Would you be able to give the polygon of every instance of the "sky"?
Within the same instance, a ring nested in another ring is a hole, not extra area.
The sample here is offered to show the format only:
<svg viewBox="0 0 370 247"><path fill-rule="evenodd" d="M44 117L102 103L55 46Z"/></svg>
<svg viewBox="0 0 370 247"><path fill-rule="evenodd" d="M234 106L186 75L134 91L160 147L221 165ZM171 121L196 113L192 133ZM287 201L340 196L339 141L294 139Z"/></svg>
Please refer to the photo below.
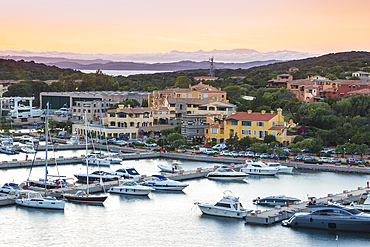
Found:
<svg viewBox="0 0 370 247"><path fill-rule="evenodd" d="M166 53L173 50L191 52L200 50L209 51L214 49L225 50L245 48L265 52L280 51L284 50L322 54L333 52L357 50L369 50L370 38L370 0L220 0L107 0L103 1L91 0L65 0L61 1L39 0L1 0L0 17L0 50L30 51L39 52L52 51L91 54L130 54Z"/></svg>

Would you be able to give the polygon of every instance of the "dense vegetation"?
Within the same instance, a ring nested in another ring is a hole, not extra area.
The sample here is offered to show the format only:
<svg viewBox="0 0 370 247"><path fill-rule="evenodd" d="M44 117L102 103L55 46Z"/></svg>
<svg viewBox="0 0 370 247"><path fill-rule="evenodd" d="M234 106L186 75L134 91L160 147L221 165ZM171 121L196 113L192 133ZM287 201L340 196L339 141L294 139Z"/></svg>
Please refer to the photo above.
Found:
<svg viewBox="0 0 370 247"><path fill-rule="evenodd" d="M350 78L352 73L359 70L370 72L370 52L344 52L306 59L283 62L247 69L230 70L230 69L216 70L216 76L220 78L215 81L207 81L206 83L226 91L230 102L236 104L238 112L250 109L254 111L283 109L285 114L301 125L306 126L303 135L305 139L315 140L315 146L336 146L348 143L356 145L370 145L370 98L362 96L353 96L340 99L327 97L324 102L304 104L298 101L290 91L283 87L265 87L270 79L281 73L285 73L291 67L296 67L300 69L293 74L294 79L301 79L313 75L325 76L330 79L343 79ZM30 62L7 60L0 60L0 79L22 79L26 81L9 87L9 91L3 96L34 96L38 100L39 93L43 91L107 91L111 90L134 91L150 91L178 86L187 88L190 82L193 86L198 83L192 79L196 76L207 75L207 70L186 71L167 73L146 74L112 77L99 72L87 74L72 70L63 70L56 67ZM34 79L44 80L51 79L59 79L49 86L41 81L30 81ZM243 99L244 95L254 96L254 100L250 101ZM246 78L231 78L232 76L242 76ZM302 143L293 148L301 147Z"/></svg>

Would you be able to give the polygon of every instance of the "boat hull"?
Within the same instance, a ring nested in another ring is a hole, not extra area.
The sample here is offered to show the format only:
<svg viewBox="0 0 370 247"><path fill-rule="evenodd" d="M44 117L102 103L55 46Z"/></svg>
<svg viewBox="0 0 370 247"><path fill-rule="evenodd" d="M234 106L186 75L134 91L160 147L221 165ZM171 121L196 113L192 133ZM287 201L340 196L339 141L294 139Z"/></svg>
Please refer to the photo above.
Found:
<svg viewBox="0 0 370 247"><path fill-rule="evenodd" d="M21 198L23 199L17 199L16 198L15 203L20 206L33 208L48 209L60 210L64 210L65 203L66 202L57 200L35 199L37 200L32 199L32 200L25 199Z"/></svg>
<svg viewBox="0 0 370 247"><path fill-rule="evenodd" d="M370 220L365 220L357 219L355 216L354 219L350 219L350 217L337 220L333 219L326 219L329 217L306 216L302 217L296 218L291 224L283 222L283 226L287 226L299 228L317 229L321 230L338 231L363 232L370 233Z"/></svg>
<svg viewBox="0 0 370 247"><path fill-rule="evenodd" d="M150 192L154 190L155 189L147 188L134 188L116 187L111 187L108 191L108 192L113 193L115 193L127 195L134 195L147 196Z"/></svg>
<svg viewBox="0 0 370 247"><path fill-rule="evenodd" d="M289 167L285 166L284 167L280 167L278 172L281 173L288 174L292 174L293 172L293 167Z"/></svg>
<svg viewBox="0 0 370 247"><path fill-rule="evenodd" d="M273 169L265 169L249 168L241 168L240 171L248 174L255 175L273 176L275 176L277 174L278 170L277 169L271 170Z"/></svg>
<svg viewBox="0 0 370 247"><path fill-rule="evenodd" d="M93 204L103 204L104 202L107 198L107 196L101 196L87 195L82 196L74 195L66 195L64 196L67 200L67 201L76 203Z"/></svg>
<svg viewBox="0 0 370 247"><path fill-rule="evenodd" d="M215 175L209 174L206 176L208 179L215 180L221 180L225 181L236 180L243 180L248 177L246 176L248 175L242 176L244 175L233 176L219 175Z"/></svg>
<svg viewBox="0 0 370 247"><path fill-rule="evenodd" d="M269 206L275 206L280 205L282 206L287 205L287 199L276 199L272 200L272 199L267 200L261 199L255 204ZM289 204L291 205L295 203L293 202L298 202L301 200L295 200L289 199Z"/></svg>

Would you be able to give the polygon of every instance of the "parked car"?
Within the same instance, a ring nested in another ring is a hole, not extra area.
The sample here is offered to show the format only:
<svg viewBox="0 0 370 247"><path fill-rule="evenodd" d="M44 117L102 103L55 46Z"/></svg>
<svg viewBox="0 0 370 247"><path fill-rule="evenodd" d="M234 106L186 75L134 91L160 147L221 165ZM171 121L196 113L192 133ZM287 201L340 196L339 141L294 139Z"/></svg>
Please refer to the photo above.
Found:
<svg viewBox="0 0 370 247"><path fill-rule="evenodd" d="M308 156L305 156L305 158L304 156L302 160L305 161L316 161L316 159L312 157Z"/></svg>
<svg viewBox="0 0 370 247"><path fill-rule="evenodd" d="M230 152L226 150L222 151L221 151L220 155L223 156L229 156L229 154Z"/></svg>
<svg viewBox="0 0 370 247"><path fill-rule="evenodd" d="M240 157L246 157L246 152L244 151L240 151L239 154Z"/></svg>
<svg viewBox="0 0 370 247"><path fill-rule="evenodd" d="M259 158L261 154L262 153L255 153L254 156L255 158Z"/></svg>
<svg viewBox="0 0 370 247"><path fill-rule="evenodd" d="M296 161L302 161L304 157L305 156L297 156L293 159Z"/></svg>
<svg viewBox="0 0 370 247"><path fill-rule="evenodd" d="M332 150L328 148L325 148L319 152L323 153L332 153Z"/></svg>
<svg viewBox="0 0 370 247"><path fill-rule="evenodd" d="M246 157L254 158L252 157L254 157L254 153L250 151L246 152Z"/></svg>
<svg viewBox="0 0 370 247"><path fill-rule="evenodd" d="M145 147L157 147L157 144L155 143L145 143Z"/></svg>
<svg viewBox="0 0 370 247"><path fill-rule="evenodd" d="M206 153L207 155L212 154L217 154L219 153L215 150L211 148L210 148L206 150Z"/></svg>
<svg viewBox="0 0 370 247"><path fill-rule="evenodd" d="M220 150L223 149L227 149L227 146L224 144L218 144L214 146L211 148Z"/></svg>
<svg viewBox="0 0 370 247"><path fill-rule="evenodd" d="M270 157L270 155L266 153L262 153L260 156L260 158L265 159L269 159Z"/></svg>
<svg viewBox="0 0 370 247"><path fill-rule="evenodd" d="M127 142L123 140L119 140L114 143L114 144L123 146L128 144L127 143Z"/></svg>
<svg viewBox="0 0 370 247"><path fill-rule="evenodd" d="M322 158L318 158L320 159L317 161L322 162L328 163L329 162L329 158L325 157L320 157Z"/></svg>
<svg viewBox="0 0 370 247"><path fill-rule="evenodd" d="M352 160L352 163L357 163L357 159L355 158L347 158L346 163L350 164Z"/></svg>
<svg viewBox="0 0 370 247"><path fill-rule="evenodd" d="M291 152L291 149L287 148L288 147L284 147L281 149L285 152Z"/></svg>
<svg viewBox="0 0 370 247"><path fill-rule="evenodd" d="M288 159L286 158L288 157L283 154L279 154L277 155L278 159L283 160Z"/></svg>
<svg viewBox="0 0 370 247"><path fill-rule="evenodd" d="M357 162L359 164L365 165L369 164L369 162L363 159L358 159Z"/></svg>
<svg viewBox="0 0 370 247"><path fill-rule="evenodd" d="M240 154L236 151L231 151L229 155L234 157L238 157L239 155Z"/></svg>
<svg viewBox="0 0 370 247"><path fill-rule="evenodd" d="M330 158L328 162L329 163L335 163L333 164L337 163L341 163L341 160L337 158Z"/></svg>
<svg viewBox="0 0 370 247"><path fill-rule="evenodd" d="M306 149L302 149L301 151L305 153L312 153L312 150Z"/></svg>

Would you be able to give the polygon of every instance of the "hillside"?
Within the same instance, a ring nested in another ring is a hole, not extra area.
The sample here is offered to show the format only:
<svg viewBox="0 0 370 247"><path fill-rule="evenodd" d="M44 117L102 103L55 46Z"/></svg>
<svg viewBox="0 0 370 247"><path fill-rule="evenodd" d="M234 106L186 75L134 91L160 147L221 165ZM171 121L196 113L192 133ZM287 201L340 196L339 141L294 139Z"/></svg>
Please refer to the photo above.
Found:
<svg viewBox="0 0 370 247"><path fill-rule="evenodd" d="M80 77L82 76L82 72L71 69L61 69L55 66L50 66L40 63L36 63L32 61L28 62L22 60L18 61L6 59L0 59L0 80L43 80L41 81L49 80L53 80L58 79L59 75L69 75L76 74Z"/></svg>

